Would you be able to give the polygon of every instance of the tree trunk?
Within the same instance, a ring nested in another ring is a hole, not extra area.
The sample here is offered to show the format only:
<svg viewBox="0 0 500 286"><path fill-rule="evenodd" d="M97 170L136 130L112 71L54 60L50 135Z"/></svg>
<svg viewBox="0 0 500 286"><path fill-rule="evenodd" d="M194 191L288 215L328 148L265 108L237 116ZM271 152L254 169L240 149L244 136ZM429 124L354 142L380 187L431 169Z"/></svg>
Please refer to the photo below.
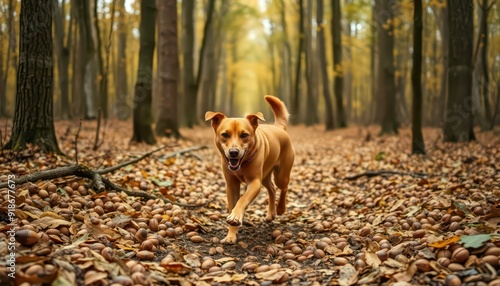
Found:
<svg viewBox="0 0 500 286"><path fill-rule="evenodd" d="M133 134L132 141L137 142L145 142L148 144L155 144L156 140L153 133L152 126L152 113L151 109L152 101L152 86L153 74L152 70L153 62L153 57L155 46L155 37L156 9L155 0L141 0L140 40L139 62L135 89L133 111Z"/></svg>
<svg viewBox="0 0 500 286"><path fill-rule="evenodd" d="M6 96L6 86L3 80L4 78L4 66L3 59L4 55L3 53L3 49L0 49L0 117L7 117L7 112L6 103L7 105ZM4 46L3 45L3 34L1 30L0 32L0 45Z"/></svg>
<svg viewBox="0 0 500 286"><path fill-rule="evenodd" d="M73 19L71 17L67 35L68 39L65 44L65 20L66 14L64 8L64 1L62 7L59 7L58 0L53 0L53 5L55 8L54 17L55 35L54 44L57 56L59 82L59 86L61 98L61 119L69 119L72 117L69 102L69 70L70 51L69 44L71 43L72 31L71 32Z"/></svg>
<svg viewBox="0 0 500 286"><path fill-rule="evenodd" d="M11 64L11 57L12 59L12 65L16 71L17 67L17 60L16 53L12 54L12 51L16 51L16 31L14 25L14 14L16 6L17 1L9 0L7 11L7 20L8 42L6 56L5 71L1 76L0 81L3 81L0 85L3 89L0 89L0 116L3 115L7 116L6 105L6 97L8 82L9 72ZM5 104L1 104L3 99L4 103Z"/></svg>
<svg viewBox="0 0 500 286"><path fill-rule="evenodd" d="M304 7L303 0L299 0L299 30L298 49L296 57L297 57L296 62L296 66L295 85L292 103L291 106L291 123L296 124L300 121L299 112L299 107L301 94L300 90L301 86L301 81L302 57L304 41Z"/></svg>
<svg viewBox="0 0 500 286"><path fill-rule="evenodd" d="M488 23L487 21L490 8L489 5L488 0L483 0L481 9L482 11L482 15L480 24L481 26L480 28L481 34L479 35L481 43L480 45L481 49L482 75L483 78L480 86L482 86L482 91L483 103L485 111L486 122L490 122L492 117L490 106L489 87L489 77L488 54Z"/></svg>
<svg viewBox="0 0 500 286"><path fill-rule="evenodd" d="M125 0L117 0L117 8L118 14L117 29L118 39L117 47L116 82L115 86L116 92L116 100L113 107L113 112L116 117L121 120L125 120L129 118L131 114L131 108L127 102L128 96L128 87L127 64L127 58L126 51L128 27L127 13L125 9Z"/></svg>
<svg viewBox="0 0 500 286"><path fill-rule="evenodd" d="M195 112L195 117L202 112L205 112L209 105L209 95L205 95L202 91L203 89L202 82L205 78L206 73L205 68L207 64L207 58L209 54L208 48L209 50L211 45L210 41L213 41L213 33L211 33L213 24L213 17L215 6L215 0L209 0L207 10L207 14L205 23L204 28L203 38L199 54L199 57L196 88L196 102L192 102L195 109L198 109L199 112ZM200 119L201 122L201 116Z"/></svg>
<svg viewBox="0 0 500 286"><path fill-rule="evenodd" d="M396 118L396 101L394 57L393 51L394 45L394 30L393 21L394 17L392 12L393 10L391 1L387 1L377 0L378 11L384 12L377 14L381 17L377 19L378 33L379 67L378 92L383 100L380 104L382 111L381 134L398 134L398 126Z"/></svg>
<svg viewBox="0 0 500 286"><path fill-rule="evenodd" d="M412 90L413 94L412 113L412 154L425 154L425 146L422 131L422 98L421 77L422 55L422 30L423 26L422 21L422 0L415 0L414 5L413 50L412 69Z"/></svg>
<svg viewBox="0 0 500 286"><path fill-rule="evenodd" d="M292 95L292 81L291 58L291 50L289 41L288 36L286 20L286 10L285 1L281 0L281 9L280 9L282 32L282 42L283 46L282 53L283 51L282 58L281 89L281 94L277 95L279 97L285 100L285 102L290 102Z"/></svg>
<svg viewBox="0 0 500 286"><path fill-rule="evenodd" d="M62 154L58 146L54 128L53 115L53 54L52 31L52 3L44 0L25 0L21 1L20 28L19 63L17 74L17 81L16 104L11 138L4 147L17 152L22 149L29 143L39 146L42 151Z"/></svg>
<svg viewBox="0 0 500 286"><path fill-rule="evenodd" d="M323 22L323 0L317 0L317 18L316 16L317 26L318 47L319 57L319 64L321 69L322 85L326 111L325 114L325 124L326 130L330 130L334 129L334 116L332 102L330 94L329 85L328 70L327 72L328 64L326 54L326 48L324 30L325 25Z"/></svg>
<svg viewBox="0 0 500 286"><path fill-rule="evenodd" d="M177 85L179 72L178 51L177 26L177 4L176 0L157 0L158 18L158 76L159 84L158 82L159 113L155 129L157 136L176 137L180 137L178 118L178 103L177 105L178 94Z"/></svg>
<svg viewBox="0 0 500 286"><path fill-rule="evenodd" d="M317 106L316 102L317 98L317 81L317 76L315 76L315 69L313 45L312 22L312 0L307 0L306 30L305 34L306 46L305 54L306 68L307 91L306 98L306 115L305 121L306 125L310 126L318 122L317 112Z"/></svg>
<svg viewBox="0 0 500 286"><path fill-rule="evenodd" d="M347 126L345 113L343 103L343 73L344 71L342 65L342 49L341 30L342 32L341 23L341 7L340 0L332 0L332 7L333 11L332 16L332 30L333 48L334 70L335 77L334 78L334 91L338 116L339 127L343 128Z"/></svg>
<svg viewBox="0 0 500 286"><path fill-rule="evenodd" d="M473 40L473 4L472 0L455 1L447 0L447 6L449 10L448 19L450 32L449 39L449 64L448 87L449 92L444 130L444 142L467 142L475 139L473 128L473 111L472 86L472 62Z"/></svg>
<svg viewBox="0 0 500 286"><path fill-rule="evenodd" d="M97 66L97 78L96 80L98 104L99 108L103 112L104 118L108 118L108 97L107 78L108 76L105 72L104 68L104 64L101 35L99 24L99 20L97 8L99 0L95 0L93 10L93 31L92 35L95 39L96 46L95 47L95 58Z"/></svg>
<svg viewBox="0 0 500 286"><path fill-rule="evenodd" d="M196 122L196 109L192 107L196 106L197 86L195 75L194 57L195 37L195 10L196 0L186 0L182 2L183 26L183 76L184 98L184 104L185 122L187 127L192 128Z"/></svg>

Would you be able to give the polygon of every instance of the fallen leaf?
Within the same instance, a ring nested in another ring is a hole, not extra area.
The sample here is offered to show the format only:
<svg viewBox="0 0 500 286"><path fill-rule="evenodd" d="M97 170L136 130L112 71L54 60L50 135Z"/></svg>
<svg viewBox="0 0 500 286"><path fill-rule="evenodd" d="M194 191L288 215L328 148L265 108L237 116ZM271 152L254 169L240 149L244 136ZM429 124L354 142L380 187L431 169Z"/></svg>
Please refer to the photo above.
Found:
<svg viewBox="0 0 500 286"><path fill-rule="evenodd" d="M380 259L377 255L376 253L369 252L365 254L366 262L368 265L374 268L378 268L381 263L381 261Z"/></svg>
<svg viewBox="0 0 500 286"><path fill-rule="evenodd" d="M444 248L459 241L460 240L460 236L453 236L451 237L441 241L436 241L432 243L429 244L430 247L438 248L439 249Z"/></svg>
<svg viewBox="0 0 500 286"><path fill-rule="evenodd" d="M460 243L461 243L467 248L479 248L483 246L485 242L489 241L491 239L491 235L489 234L479 234L477 235L462 235L460 238Z"/></svg>
<svg viewBox="0 0 500 286"><path fill-rule="evenodd" d="M56 219L50 216L45 216L33 221L31 224L36 225L42 229L52 228L56 228L60 226L70 226L71 222L61 219Z"/></svg>
<svg viewBox="0 0 500 286"><path fill-rule="evenodd" d="M354 267L350 264L346 264L340 269L338 283L342 286L347 286L354 285L358 280L358 273Z"/></svg>

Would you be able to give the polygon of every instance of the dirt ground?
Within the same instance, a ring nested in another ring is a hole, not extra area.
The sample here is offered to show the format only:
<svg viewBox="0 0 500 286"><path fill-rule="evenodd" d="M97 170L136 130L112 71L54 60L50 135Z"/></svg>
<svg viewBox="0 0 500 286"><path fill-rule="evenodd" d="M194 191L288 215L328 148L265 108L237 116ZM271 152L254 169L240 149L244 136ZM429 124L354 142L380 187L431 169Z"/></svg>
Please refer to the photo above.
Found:
<svg viewBox="0 0 500 286"><path fill-rule="evenodd" d="M94 171L124 162L163 145L173 145L140 161L103 176L122 187L142 191L183 204L197 205L193 207L179 206L159 200L144 200L107 189L105 193L98 193L90 180L72 176L28 183L16 186L16 252L15 279L8 277L8 268L0 268L2 285L204 285L263 285L276 284L299 285L470 285L500 285L499 275L500 169L500 138L497 131L477 133L477 143L443 144L440 129L424 129L427 156L410 156L411 136L409 129L402 129L398 136L378 137L377 128L354 127L325 133L322 126L288 128L297 154L292 174L286 213L272 222L266 222L267 192L263 191L248 209L235 246L219 243L226 235L226 201L219 157L213 145L213 131L207 127L181 131L184 138L177 141L163 138L154 146L130 145L131 131L128 123L109 121L104 129L103 144L93 152L96 122L84 122L78 138L78 161ZM0 182L6 182L10 174L19 177L42 170L64 166L75 162L74 140L79 124L72 122L57 122L58 141L66 157L39 154L31 149L14 155L4 149L0 161ZM10 227L7 214L0 217L0 254L7 259L11 252L8 248ZM208 148L164 159L170 152L208 144ZM8 188L0 189L0 211L8 213ZM367 172L366 176L352 177Z"/></svg>

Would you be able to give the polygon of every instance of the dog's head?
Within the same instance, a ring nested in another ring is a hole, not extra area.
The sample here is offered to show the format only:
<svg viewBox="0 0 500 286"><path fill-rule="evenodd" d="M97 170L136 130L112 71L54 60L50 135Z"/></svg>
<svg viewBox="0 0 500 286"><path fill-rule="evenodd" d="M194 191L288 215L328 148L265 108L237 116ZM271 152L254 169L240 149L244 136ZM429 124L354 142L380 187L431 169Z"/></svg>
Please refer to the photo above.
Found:
<svg viewBox="0 0 500 286"><path fill-rule="evenodd" d="M260 120L265 121L262 113L260 112L246 116L246 118L228 118L223 113L208 111L205 115L205 121L211 120L211 124L215 132L215 141L217 146L228 162L228 168L233 171L239 170L246 154L254 146L256 141L255 132L258 126L258 121Z"/></svg>

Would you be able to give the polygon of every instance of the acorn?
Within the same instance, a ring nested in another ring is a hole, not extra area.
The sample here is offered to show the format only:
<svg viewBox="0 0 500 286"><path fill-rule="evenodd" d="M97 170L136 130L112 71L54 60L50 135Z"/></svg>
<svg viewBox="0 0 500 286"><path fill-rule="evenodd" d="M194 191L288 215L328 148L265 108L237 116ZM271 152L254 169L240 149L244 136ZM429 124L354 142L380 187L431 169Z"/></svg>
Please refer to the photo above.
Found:
<svg viewBox="0 0 500 286"><path fill-rule="evenodd" d="M39 241L40 237L37 233L31 230L27 230L26 229L16 232L15 237L18 242L25 246L31 246L35 244Z"/></svg>

